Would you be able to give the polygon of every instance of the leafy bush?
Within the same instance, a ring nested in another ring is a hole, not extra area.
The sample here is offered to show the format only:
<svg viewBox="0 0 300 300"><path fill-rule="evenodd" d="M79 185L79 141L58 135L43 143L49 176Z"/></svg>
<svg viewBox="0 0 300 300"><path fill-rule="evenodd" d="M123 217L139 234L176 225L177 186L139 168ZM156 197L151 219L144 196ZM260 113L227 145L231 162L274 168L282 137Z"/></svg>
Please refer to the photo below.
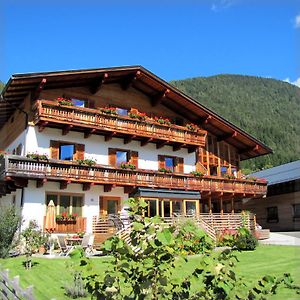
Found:
<svg viewBox="0 0 300 300"><path fill-rule="evenodd" d="M201 255L192 272L184 277L174 278L174 272L187 261L185 256L178 255L175 249L177 244L176 231L173 227L166 227L158 217L150 218L144 218L143 213L147 207L147 203L143 200L132 199L129 199L130 208L129 212L133 219L132 227L129 240L123 240L116 235L104 243L104 251L112 257L104 273L98 274L93 271L92 262L87 258L82 258L80 264L85 270L86 287L95 299L173 299L177 300L182 299L266 299L265 295L276 293L278 286L282 284L289 288L294 288L290 275L286 274L281 278L277 279L269 275L264 277L255 283L251 283L247 278L238 277L234 272L235 260L234 254L228 249L222 252L210 251Z"/></svg>
<svg viewBox="0 0 300 300"><path fill-rule="evenodd" d="M71 284L69 284L65 285L64 290L65 288L65 294L69 297L73 299L74 299L87 296L87 292L85 289L84 283L81 272L75 271L74 270L73 276L73 280Z"/></svg>
<svg viewBox="0 0 300 300"><path fill-rule="evenodd" d="M258 242L257 240L251 233L247 228L242 227L242 228L239 229L237 238L235 242L235 247L239 250L255 250L257 246Z"/></svg>
<svg viewBox="0 0 300 300"><path fill-rule="evenodd" d="M217 245L220 246L227 246L240 250L254 250L258 244L257 240L245 226L241 227L237 230L231 229L226 229L219 233L217 237Z"/></svg>
<svg viewBox="0 0 300 300"><path fill-rule="evenodd" d="M176 247L179 253L186 255L203 253L213 248L213 242L208 236L197 224L194 220L182 220L176 227L176 236L175 234L176 242Z"/></svg>
<svg viewBox="0 0 300 300"><path fill-rule="evenodd" d="M21 222L21 215L19 210L18 210L13 206L10 206L6 207L1 207L0 212L0 257L3 258L7 257L9 255L9 251L15 246L14 243L14 238L18 229L20 228Z"/></svg>
<svg viewBox="0 0 300 300"><path fill-rule="evenodd" d="M237 230L227 228L222 231L218 232L217 237L217 246L225 246L234 247L237 238L238 232Z"/></svg>

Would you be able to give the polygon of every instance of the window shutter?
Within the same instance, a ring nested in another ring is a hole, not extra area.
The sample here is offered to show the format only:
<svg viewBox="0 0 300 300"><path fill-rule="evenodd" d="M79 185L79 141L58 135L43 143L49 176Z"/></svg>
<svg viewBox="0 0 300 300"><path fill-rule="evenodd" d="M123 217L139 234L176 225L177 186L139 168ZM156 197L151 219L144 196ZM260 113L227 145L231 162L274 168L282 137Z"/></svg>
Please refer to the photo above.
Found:
<svg viewBox="0 0 300 300"><path fill-rule="evenodd" d="M51 140L50 143L50 158L55 159L59 159L59 143L60 142Z"/></svg>
<svg viewBox="0 0 300 300"><path fill-rule="evenodd" d="M114 166L116 166L116 149L110 148L108 150L109 159L108 162L109 160L109 165Z"/></svg>
<svg viewBox="0 0 300 300"><path fill-rule="evenodd" d="M176 172L183 173L184 173L184 159L181 157L176 157Z"/></svg>
<svg viewBox="0 0 300 300"><path fill-rule="evenodd" d="M165 163L164 156L162 155L158 155L158 167L159 169L164 168L165 168Z"/></svg>
<svg viewBox="0 0 300 300"><path fill-rule="evenodd" d="M80 160L84 160L85 145L83 144L76 144L75 147L75 152L74 159Z"/></svg>
<svg viewBox="0 0 300 300"><path fill-rule="evenodd" d="M138 152L136 151L131 151L130 154L130 163L134 165L135 165L136 169L138 169Z"/></svg>

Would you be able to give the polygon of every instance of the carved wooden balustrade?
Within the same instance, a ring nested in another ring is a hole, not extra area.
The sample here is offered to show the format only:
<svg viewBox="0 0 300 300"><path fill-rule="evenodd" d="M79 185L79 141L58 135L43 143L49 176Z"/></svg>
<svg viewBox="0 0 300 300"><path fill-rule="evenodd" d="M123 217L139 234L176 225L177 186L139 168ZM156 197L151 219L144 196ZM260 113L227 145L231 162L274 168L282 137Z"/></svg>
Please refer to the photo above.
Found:
<svg viewBox="0 0 300 300"><path fill-rule="evenodd" d="M171 173L165 173L149 170L126 170L104 165L97 165L90 167L86 165L80 165L76 162L56 160L51 159L44 161L40 161L16 155L5 155L1 160L0 176L2 173L2 178L8 180L12 178L43 179L55 181L66 181L69 183L90 183L106 185L123 186L135 186L158 188L204 191L213 192L219 192L241 194L241 196L256 196L265 195L267 190L267 183L265 182L242 179L229 179L220 177L212 176L195 177L191 174Z"/></svg>
<svg viewBox="0 0 300 300"><path fill-rule="evenodd" d="M100 110L73 106L62 106L53 101L45 100L38 100L34 106L35 112L35 123L42 131L44 127L52 125L56 127L59 124L63 126L68 126L75 130L82 131L88 134L97 132L109 136L128 136L134 139L142 139L142 141L164 141L171 144L177 143L181 144L185 147L189 146L204 146L207 132L203 130L192 131L183 126L160 124L154 121L150 120L145 121L131 118L127 116L104 114Z"/></svg>

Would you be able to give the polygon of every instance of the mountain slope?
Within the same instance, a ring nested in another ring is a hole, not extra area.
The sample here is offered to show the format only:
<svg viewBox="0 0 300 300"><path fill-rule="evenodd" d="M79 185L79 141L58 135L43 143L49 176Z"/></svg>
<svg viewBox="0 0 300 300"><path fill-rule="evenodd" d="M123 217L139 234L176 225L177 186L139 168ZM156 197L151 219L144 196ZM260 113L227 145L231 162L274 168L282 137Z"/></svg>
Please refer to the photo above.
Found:
<svg viewBox="0 0 300 300"><path fill-rule="evenodd" d="M243 129L247 132L260 140L273 149L274 154L250 160L243 163L243 167L253 170L274 166L295 160L300 159L300 88L278 80L248 76L234 75L218 75L210 77L201 77L182 80L172 81L171 84L230 121Z"/></svg>

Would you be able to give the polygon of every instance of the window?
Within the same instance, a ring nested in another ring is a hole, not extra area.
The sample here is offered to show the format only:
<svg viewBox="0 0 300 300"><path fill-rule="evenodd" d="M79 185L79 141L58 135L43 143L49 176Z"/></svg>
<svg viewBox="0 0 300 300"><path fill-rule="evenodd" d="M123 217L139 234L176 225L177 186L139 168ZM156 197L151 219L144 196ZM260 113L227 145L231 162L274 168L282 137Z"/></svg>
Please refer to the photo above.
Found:
<svg viewBox="0 0 300 300"><path fill-rule="evenodd" d="M129 155L128 151L116 151L116 166L118 166L118 167L123 163L127 163L129 160Z"/></svg>
<svg viewBox="0 0 300 300"><path fill-rule="evenodd" d="M173 157L164 157L165 168L171 170L173 172L175 168L175 162Z"/></svg>
<svg viewBox="0 0 300 300"><path fill-rule="evenodd" d="M277 223L279 221L278 214L278 209L275 205L274 207L268 207L267 210L267 222L272 223Z"/></svg>
<svg viewBox="0 0 300 300"><path fill-rule="evenodd" d="M55 141L51 140L50 143L50 158L54 159L69 160L82 160L84 159L85 145L83 144L77 144L65 142Z"/></svg>
<svg viewBox="0 0 300 300"><path fill-rule="evenodd" d="M109 159L109 164L112 166L116 167L120 167L122 163L128 163L134 165L137 170L138 166L138 152L124 149L120 149L110 148L108 149Z"/></svg>
<svg viewBox="0 0 300 300"><path fill-rule="evenodd" d="M293 216L294 220L295 218L299 218L300 220L300 204L294 204L293 207Z"/></svg>
<svg viewBox="0 0 300 300"><path fill-rule="evenodd" d="M120 108L116 108L116 110L117 114L123 116L127 116L128 114L128 110L126 109Z"/></svg>
<svg viewBox="0 0 300 300"><path fill-rule="evenodd" d="M223 175L227 174L227 170L228 168L224 166L222 166L221 169L221 176L225 176Z"/></svg>
<svg viewBox="0 0 300 300"><path fill-rule="evenodd" d="M82 216L83 196L76 195L60 194L52 194L50 193L46 195L46 205L48 205L51 199L52 200L53 200L56 210L56 214L61 214L65 212L69 214L77 214L77 216Z"/></svg>
<svg viewBox="0 0 300 300"><path fill-rule="evenodd" d="M174 157L170 156L158 155L158 168L161 169L167 169L173 172L183 173L184 171L184 159L180 157Z"/></svg>
<svg viewBox="0 0 300 300"><path fill-rule="evenodd" d="M73 157L75 153L75 145L73 144L60 144L59 149L59 159L64 160L73 160Z"/></svg>
<svg viewBox="0 0 300 300"><path fill-rule="evenodd" d="M71 100L74 106L81 107L87 107L87 102L88 101L79 99L73 98L71 98Z"/></svg>

